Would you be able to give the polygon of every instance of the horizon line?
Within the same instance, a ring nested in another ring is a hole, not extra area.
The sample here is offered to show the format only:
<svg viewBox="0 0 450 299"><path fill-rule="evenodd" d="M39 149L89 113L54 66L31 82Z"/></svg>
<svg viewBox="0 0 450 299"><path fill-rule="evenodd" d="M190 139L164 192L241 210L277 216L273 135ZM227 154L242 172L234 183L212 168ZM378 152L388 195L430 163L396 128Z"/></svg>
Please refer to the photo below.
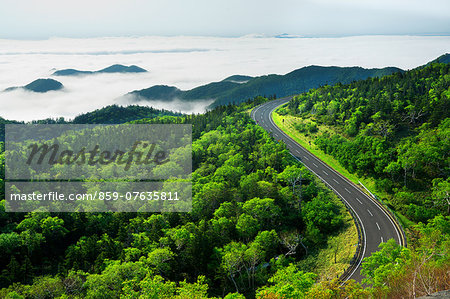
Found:
<svg viewBox="0 0 450 299"><path fill-rule="evenodd" d="M274 34L252 33L241 35L228 35L188 34L178 34L156 35L155 34L141 35L129 34L131 35L106 35L84 36L69 35L65 36L57 36L59 35L43 37L18 37L16 38L0 36L0 40L29 41L41 41L57 39L80 39L119 38L135 38L158 37L174 38L179 37L217 38L275 38L279 39L324 38L337 38L358 37L395 36L409 36L432 37L450 37L450 32L448 33L377 33L369 34L365 33L357 34L307 34L284 33Z"/></svg>

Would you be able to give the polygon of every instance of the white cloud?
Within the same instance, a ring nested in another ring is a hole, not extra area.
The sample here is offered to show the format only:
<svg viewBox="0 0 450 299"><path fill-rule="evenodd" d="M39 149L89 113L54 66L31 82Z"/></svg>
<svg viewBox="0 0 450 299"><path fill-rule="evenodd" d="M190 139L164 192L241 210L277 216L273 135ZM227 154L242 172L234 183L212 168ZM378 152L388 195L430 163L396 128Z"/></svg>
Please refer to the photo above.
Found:
<svg viewBox="0 0 450 299"><path fill-rule="evenodd" d="M214 81L218 81L235 74L256 76L272 73L284 74L298 68L312 64L321 65L376 67L395 66L405 69L409 69L425 63L450 50L450 36L368 36L337 38L300 38L284 39L248 36L239 38L185 37L173 37L99 38L85 39L75 39L57 38L47 40L31 41L0 40L0 90L13 86L22 86L38 78L49 78L55 69L74 68L82 70L97 70L117 63L127 65L134 64L149 70L149 73L133 74L103 74L81 77L51 77L65 84L65 90L41 94L30 93L19 90L6 93L0 91L0 116L10 119L28 120L62 116L71 118L83 112L87 112L117 102L119 97L131 91L149 87L156 84L173 85L181 89L188 89ZM182 107L179 102L163 103L153 103L154 107L177 110L181 109L185 112L199 112L204 108L198 103L190 107Z"/></svg>

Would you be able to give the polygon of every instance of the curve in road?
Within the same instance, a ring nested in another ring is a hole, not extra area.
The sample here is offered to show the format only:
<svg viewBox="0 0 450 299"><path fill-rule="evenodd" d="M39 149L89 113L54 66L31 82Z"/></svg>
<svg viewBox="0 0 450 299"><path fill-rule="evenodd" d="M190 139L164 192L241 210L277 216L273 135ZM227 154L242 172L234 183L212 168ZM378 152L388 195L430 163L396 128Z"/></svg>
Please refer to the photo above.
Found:
<svg viewBox="0 0 450 299"><path fill-rule="evenodd" d="M376 200L366 194L357 186L300 145L280 129L272 120L272 113L275 109L289 101L293 97L287 97L267 102L253 109L251 113L251 118L259 125L272 134L275 139L283 141L286 145L291 154L307 168L317 176L331 189L338 195L347 207L352 215L358 228L359 241L357 253L350 267L344 273L341 277L342 280L354 279L360 283L362 279L360 272L362 259L369 256L374 252L378 250L378 246L381 242L385 242L390 239L394 239L400 245L405 246L406 242L401 228L392 215Z"/></svg>

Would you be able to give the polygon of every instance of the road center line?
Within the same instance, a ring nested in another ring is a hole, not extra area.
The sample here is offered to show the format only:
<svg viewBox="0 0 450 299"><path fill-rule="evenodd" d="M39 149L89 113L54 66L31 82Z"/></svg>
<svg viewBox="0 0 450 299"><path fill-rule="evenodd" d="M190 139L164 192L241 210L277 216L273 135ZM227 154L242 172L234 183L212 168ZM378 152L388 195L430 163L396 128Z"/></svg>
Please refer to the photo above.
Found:
<svg viewBox="0 0 450 299"><path fill-rule="evenodd" d="M317 169L318 167L314 162L313 164Z"/></svg>
<svg viewBox="0 0 450 299"><path fill-rule="evenodd" d="M362 206L363 203L357 198L356 199Z"/></svg>
<svg viewBox="0 0 450 299"><path fill-rule="evenodd" d="M338 184L340 184L338 181L333 178L333 181L337 183Z"/></svg>
<svg viewBox="0 0 450 299"><path fill-rule="evenodd" d="M382 244L384 241L382 236L381 239Z"/></svg>
<svg viewBox="0 0 450 299"><path fill-rule="evenodd" d="M374 215L370 212L371 211L367 209L368 213L372 216Z"/></svg>
<svg viewBox="0 0 450 299"><path fill-rule="evenodd" d="M305 155L304 157L305 159L309 161L309 157L308 159Z"/></svg>
<svg viewBox="0 0 450 299"><path fill-rule="evenodd" d="M379 231L380 229L380 227L377 221L376 224Z"/></svg>
<svg viewBox="0 0 450 299"><path fill-rule="evenodd" d="M346 191L351 194L351 193L346 187L345 189Z"/></svg>
<svg viewBox="0 0 450 299"><path fill-rule="evenodd" d="M323 170L323 174L324 172L328 177L328 173Z"/></svg>

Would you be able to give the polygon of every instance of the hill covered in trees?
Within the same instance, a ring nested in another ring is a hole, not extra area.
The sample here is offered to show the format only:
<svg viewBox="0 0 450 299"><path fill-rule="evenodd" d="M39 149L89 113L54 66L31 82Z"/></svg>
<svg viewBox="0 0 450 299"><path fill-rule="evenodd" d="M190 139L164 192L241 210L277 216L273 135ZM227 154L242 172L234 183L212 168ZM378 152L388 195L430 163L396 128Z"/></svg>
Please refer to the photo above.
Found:
<svg viewBox="0 0 450 299"><path fill-rule="evenodd" d="M372 78L347 84L328 85L308 92L295 97L280 113L300 117L298 130L314 136L316 145L325 152L333 156L348 170L361 176L372 177L376 182L377 189L388 192L390 205L413 221L425 221L439 214L449 215L450 207L448 192L450 185L449 177L450 171L450 117L450 65L446 64L433 63L426 66L402 73L400 72L381 78ZM335 133L325 133L316 128L325 125ZM317 129L313 130L306 129L306 120Z"/></svg>
<svg viewBox="0 0 450 299"><path fill-rule="evenodd" d="M230 103L239 103L257 96L270 96L275 95L279 97L296 94L327 84L346 83L371 77L380 77L397 72L403 71L397 68L391 67L380 69L366 69L359 67L333 67L309 66L295 70L285 75L270 75L251 78L253 77L238 75L232 76L219 82L215 82L200 86L190 90L184 91L172 86L159 85L144 89L134 91L128 94L133 96L138 100L163 100L168 101L176 99L188 101L206 99L204 100L216 99L210 107L216 107L220 105L226 105Z"/></svg>
<svg viewBox="0 0 450 299"><path fill-rule="evenodd" d="M28 122L34 124L109 124L119 124L141 119L149 119L164 116L179 116L182 114L166 110L161 110L150 107L133 105L126 106L114 105L110 105L96 110L78 115L72 120L67 120L62 117L58 118L50 118ZM4 141L5 135L5 124L24 124L25 122L21 121L7 120L1 117L0 118L0 141Z"/></svg>
<svg viewBox="0 0 450 299"><path fill-rule="evenodd" d="M168 115L175 116L179 116L182 114L166 110L161 110L150 107L133 105L127 106L110 105L94 111L78 115L70 122L76 124L118 124L140 119L148 118L152 118L160 116Z"/></svg>
<svg viewBox="0 0 450 299"><path fill-rule="evenodd" d="M21 88L25 90L34 92L43 93L50 91L60 90L64 88L63 84L53 79L38 79L24 86L20 87L10 87L4 90L7 92L20 88Z"/></svg>
<svg viewBox="0 0 450 299"><path fill-rule="evenodd" d="M148 71L144 69L135 65L127 66L126 66L119 64L115 64L100 70L94 71L85 71L73 69L68 69L58 70L53 73L54 76L73 76L86 75L104 73L141 73L146 72Z"/></svg>

